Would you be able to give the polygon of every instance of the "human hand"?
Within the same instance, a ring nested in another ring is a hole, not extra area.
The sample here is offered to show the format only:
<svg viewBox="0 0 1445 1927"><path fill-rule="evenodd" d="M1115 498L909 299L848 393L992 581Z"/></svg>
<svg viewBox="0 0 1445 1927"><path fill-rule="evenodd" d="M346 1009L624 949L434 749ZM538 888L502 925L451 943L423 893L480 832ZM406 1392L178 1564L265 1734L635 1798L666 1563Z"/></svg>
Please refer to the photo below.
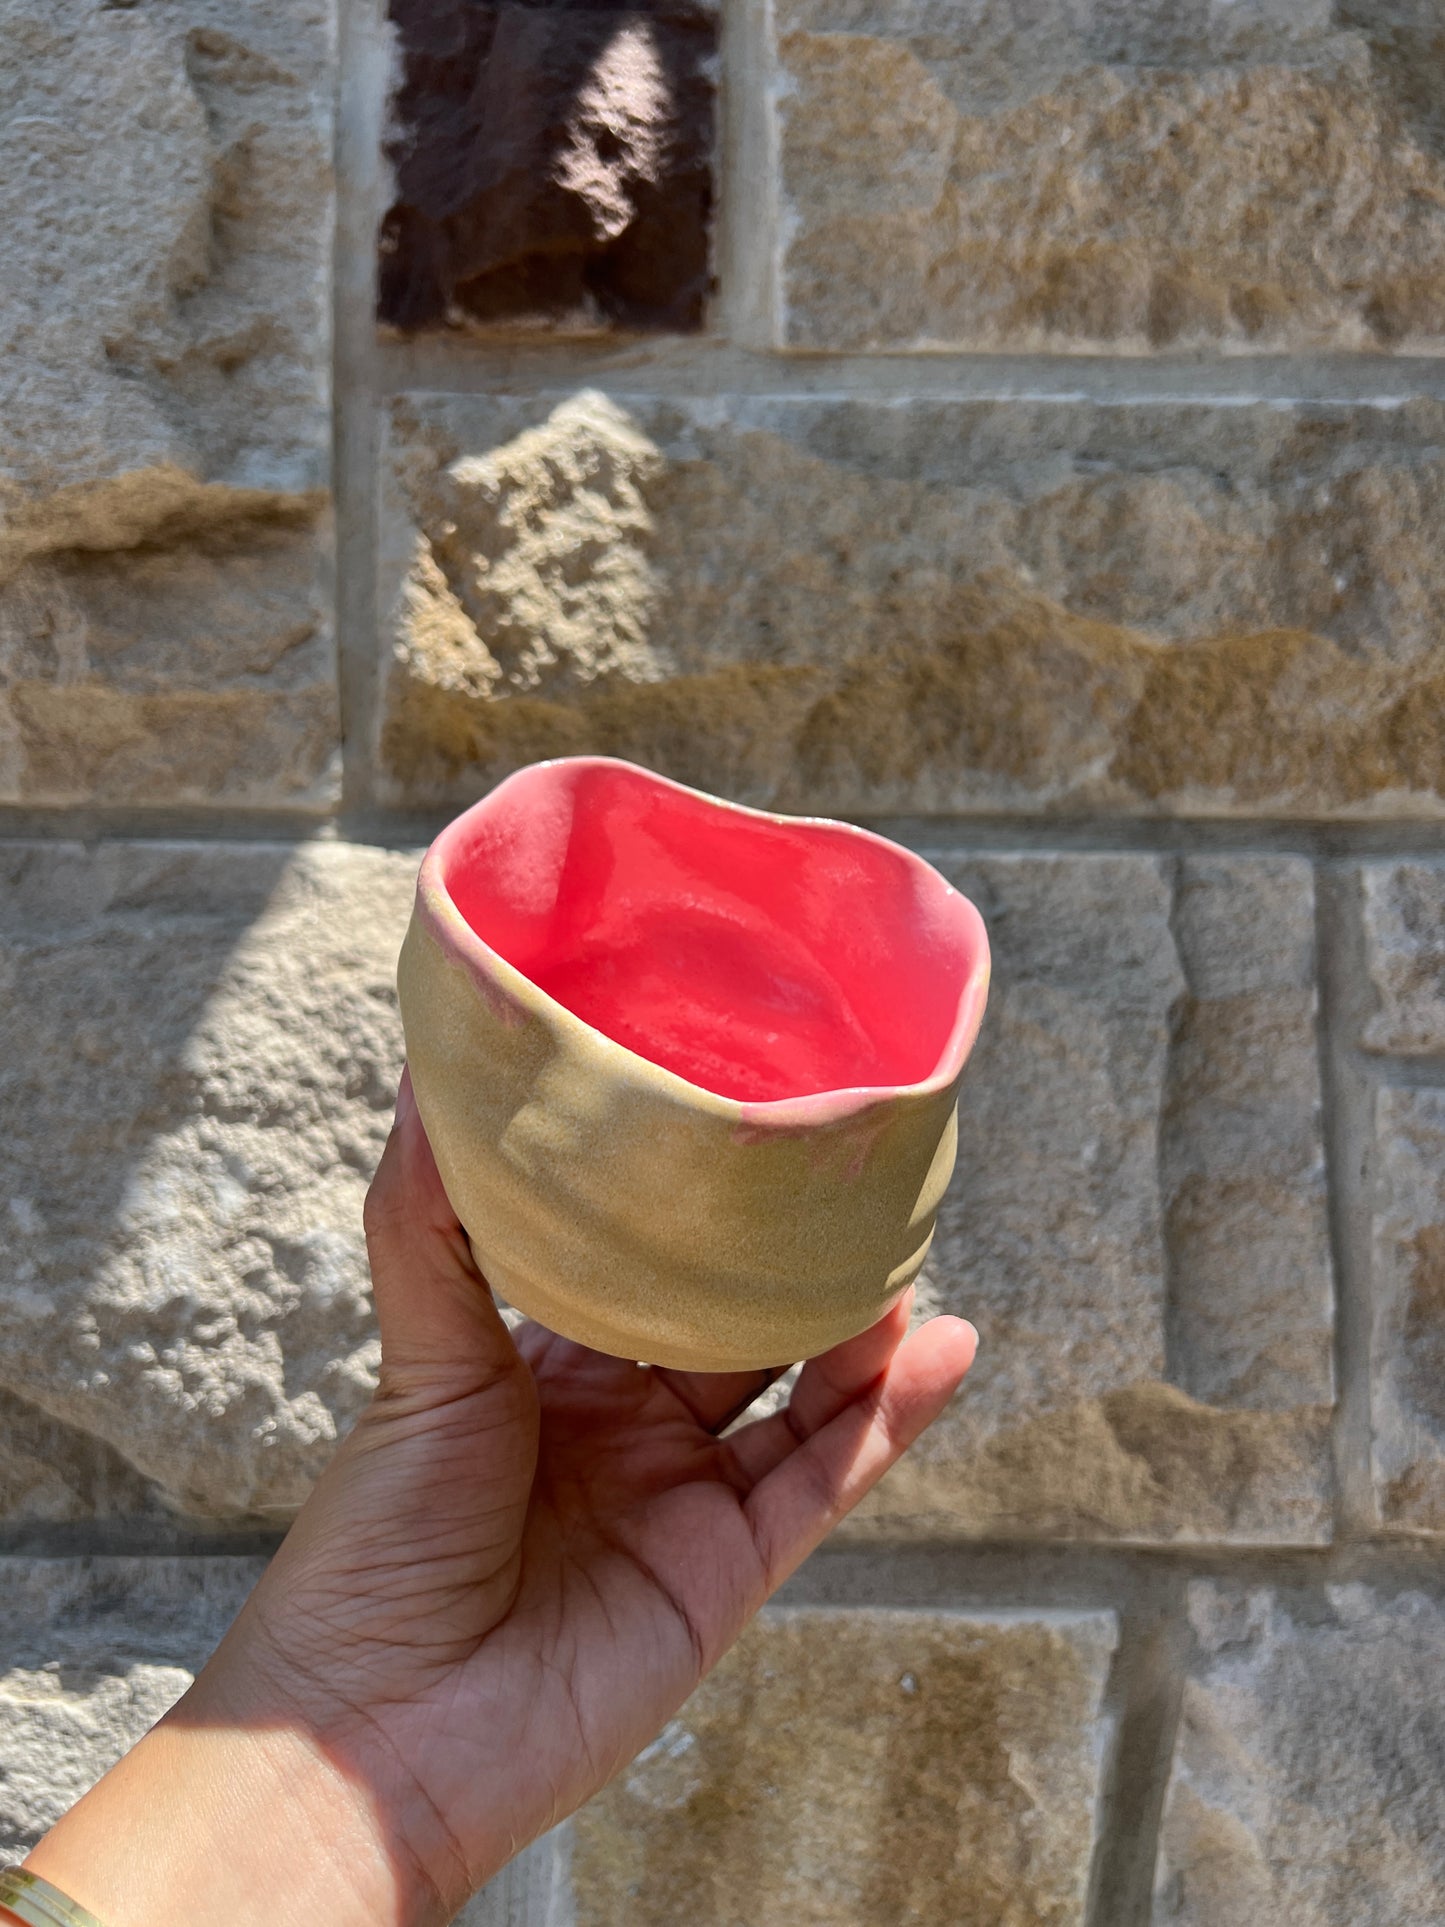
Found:
<svg viewBox="0 0 1445 1927"><path fill-rule="evenodd" d="M871 1330L805 1365L785 1411L717 1436L768 1384L771 1374L702 1375L643 1367L593 1352L528 1323L509 1333L445 1195L405 1077L395 1126L367 1201L366 1224L384 1360L378 1394L328 1468L232 1631L184 1701L116 1773L130 1780L112 1800L111 1823L143 1828L161 1787L189 1776L203 1836L286 1796L303 1818L240 1885L270 1879L265 1906L203 1907L212 1919L441 1922L523 1846L593 1795L651 1739L767 1598L943 1408L972 1361L976 1335L962 1320L939 1318L907 1337L910 1294ZM168 1917L147 1886L144 1847L95 1872L96 1821L85 1832L83 1802L31 1859L35 1869L98 1909L113 1927ZM313 1864L318 1837L335 1862L331 1880ZM157 1743L149 1782L141 1755Z"/></svg>

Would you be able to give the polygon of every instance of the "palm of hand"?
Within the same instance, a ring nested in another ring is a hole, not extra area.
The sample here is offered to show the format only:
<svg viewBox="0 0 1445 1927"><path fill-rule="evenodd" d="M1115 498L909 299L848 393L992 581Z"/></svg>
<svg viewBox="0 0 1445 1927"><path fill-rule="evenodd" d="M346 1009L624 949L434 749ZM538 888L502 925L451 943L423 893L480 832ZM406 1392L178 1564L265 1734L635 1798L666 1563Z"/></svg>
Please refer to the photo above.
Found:
<svg viewBox="0 0 1445 1927"><path fill-rule="evenodd" d="M272 1679L348 1775L384 1795L399 1872L445 1916L512 1854L593 1794L651 1739L764 1601L945 1403L972 1358L973 1332L958 1320L935 1320L906 1341L906 1300L870 1331L805 1366L787 1409L721 1439L715 1434L768 1383L768 1373L710 1376L654 1370L592 1352L530 1324L509 1335L473 1265L404 1085L397 1124L367 1209L384 1362L381 1390L312 1496L228 1644L265 1643Z"/></svg>

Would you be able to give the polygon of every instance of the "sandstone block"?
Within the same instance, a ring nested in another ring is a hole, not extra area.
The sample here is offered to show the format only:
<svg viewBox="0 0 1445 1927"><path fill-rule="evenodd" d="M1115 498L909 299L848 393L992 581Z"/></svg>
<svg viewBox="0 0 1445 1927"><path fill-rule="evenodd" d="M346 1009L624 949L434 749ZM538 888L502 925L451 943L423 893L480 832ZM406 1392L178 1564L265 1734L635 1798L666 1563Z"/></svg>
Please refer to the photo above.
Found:
<svg viewBox="0 0 1445 1927"><path fill-rule="evenodd" d="M6 272L0 294L0 800L54 805L79 801L305 803L323 800L338 735L334 654L326 605L332 50L331 1L168 0L111 9L87 0L0 0L7 59L0 91L0 228L6 236Z"/></svg>
<svg viewBox="0 0 1445 1927"><path fill-rule="evenodd" d="M1387 1052L1445 1053L1445 865L1423 862L1367 865L1363 872L1364 914L1370 976L1379 1006L1364 1028L1366 1046Z"/></svg>
<svg viewBox="0 0 1445 1927"><path fill-rule="evenodd" d="M72 1522L95 1519L163 1515L167 1509L159 1489L143 1477L114 1448L93 1434L61 1424L44 1411L6 1393L0 1393L0 1525Z"/></svg>
<svg viewBox="0 0 1445 1927"><path fill-rule="evenodd" d="M178 1506L201 1513L282 1516L298 1502L372 1388L377 1356L361 1230L361 1201L388 1127L402 1052L392 973L414 886L415 859L357 847L115 844L4 847L0 867L0 1387L72 1430L103 1441Z"/></svg>
<svg viewBox="0 0 1445 1927"><path fill-rule="evenodd" d="M780 343L805 349L930 348L1143 352L1160 349L1428 349L1445 347L1445 161L1432 111L1444 74L1437 11L1424 0L1374 0L1342 10L1322 3L1196 6L1192 0L1145 0L1124 10L1099 0L1048 0L1022 11L1009 0L780 0L775 17L781 188L777 306Z"/></svg>
<svg viewBox="0 0 1445 1927"><path fill-rule="evenodd" d="M1376 1486L1383 1520L1390 1527L1445 1533L1445 1090L1386 1090L1377 1094L1376 1203L1373 1244L1374 1302L1372 1413Z"/></svg>
<svg viewBox="0 0 1445 1927"><path fill-rule="evenodd" d="M617 752L744 801L837 814L1075 808L1202 814L1440 814L1445 798L1442 548L1433 538L1445 413L1434 401L1382 408L848 400L795 396L678 400L615 391L532 398L404 398L392 411L380 569L385 644L379 758L387 800L433 805L470 801L488 783L531 757L583 750Z"/></svg>
<svg viewBox="0 0 1445 1927"><path fill-rule="evenodd" d="M1316 1540L1327 1532L1331 1293L1319 1158L1309 866L1292 860L1122 856L947 862L988 918L998 959L993 1002L964 1090L958 1178L943 1211L922 1297L975 1318L985 1343L967 1394L848 1528L856 1534L1058 1535L1139 1541ZM206 1513L284 1512L296 1503L370 1390L376 1355L360 1241L360 1201L386 1130L400 1051L391 975L410 900L414 860L366 849L108 845L7 850L0 927L0 1088L7 1117L48 1123L4 1132L0 1387L107 1446L173 1504ZM16 1494L20 1511L124 1504L76 1470L69 1497Z"/></svg>
<svg viewBox="0 0 1445 1927"><path fill-rule="evenodd" d="M339 738L335 652L319 571L321 556L310 518L289 512L236 517L216 528L173 527L166 546L122 552L75 552L28 563L0 585L0 800L47 805L228 803L235 805L308 807L325 803L334 792Z"/></svg>
<svg viewBox="0 0 1445 1927"><path fill-rule="evenodd" d="M700 326L709 285L709 233L717 27L709 0L566 0L543 8L456 0L390 0L402 58L387 150L395 168L397 196L380 229L379 316L402 329L493 323L691 330Z"/></svg>
<svg viewBox="0 0 1445 1927"><path fill-rule="evenodd" d="M843 1530L857 1538L913 1533L1135 1541L1316 1541L1329 1535L1332 1284L1325 1221L1315 1052L1311 880L1307 864L1287 859L1119 857L945 859L945 871L983 910L996 956L990 1007L962 1088L958 1166L920 1292L923 1308L966 1314L981 1330L980 1354L963 1393Z"/></svg>
<svg viewBox="0 0 1445 1927"><path fill-rule="evenodd" d="M1293 1601L1287 1595L1201 1583L1191 1588L1190 1611L1198 1646L1188 1679L1163 1825L1153 1917L1156 1927L1254 1927L1265 1921L1288 1921L1291 1927L1429 1927L1438 1920L1445 1867L1445 1792L1439 1770L1445 1731L1438 1695L1425 1688L1445 1664L1445 1620L1438 1602L1411 1592L1392 1597L1359 1584L1329 1587L1323 1600Z"/></svg>
<svg viewBox="0 0 1445 1927"><path fill-rule="evenodd" d="M0 1853L17 1860L178 1699L225 1632L261 1571L261 1561L236 1558L7 1560L0 1564L0 1759Z"/></svg>
<svg viewBox="0 0 1445 1927"><path fill-rule="evenodd" d="M1115 1634L1112 1614L1022 1613L993 1617L875 1610L775 1609L765 1614L648 1749L576 1818L572 1871L578 1927L699 1921L714 1927L845 1927L910 1920L1009 1927L1081 1924L1107 1729L1102 1696Z"/></svg>

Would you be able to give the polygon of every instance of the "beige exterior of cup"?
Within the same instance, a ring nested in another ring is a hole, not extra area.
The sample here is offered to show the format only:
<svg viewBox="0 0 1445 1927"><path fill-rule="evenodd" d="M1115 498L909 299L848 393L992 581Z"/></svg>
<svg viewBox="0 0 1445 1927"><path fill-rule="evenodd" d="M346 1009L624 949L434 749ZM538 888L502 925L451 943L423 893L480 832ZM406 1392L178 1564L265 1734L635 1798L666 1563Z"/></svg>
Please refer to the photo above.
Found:
<svg viewBox="0 0 1445 1927"><path fill-rule="evenodd" d="M415 1096L447 1190L488 1279L506 1299L556 1332L606 1352L669 1367L716 1371L788 1364L842 1341L873 1323L911 1282L924 1262L955 1156L957 1076L946 1086L867 1095L805 1124L769 1125L767 1110L705 1092L613 1043L558 1005L492 952L484 967L461 957L447 940L451 906L419 899L398 965L401 1007Z"/></svg>

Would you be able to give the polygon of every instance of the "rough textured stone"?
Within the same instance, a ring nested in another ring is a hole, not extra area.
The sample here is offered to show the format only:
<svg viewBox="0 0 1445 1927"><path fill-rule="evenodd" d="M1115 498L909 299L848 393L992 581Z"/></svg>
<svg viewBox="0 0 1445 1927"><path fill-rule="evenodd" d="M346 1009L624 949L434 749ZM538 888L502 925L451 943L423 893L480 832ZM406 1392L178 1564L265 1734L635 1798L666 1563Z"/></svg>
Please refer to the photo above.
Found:
<svg viewBox="0 0 1445 1927"><path fill-rule="evenodd" d="M947 1921L962 1927L1061 1927L1081 1924L1107 1726L1100 1704L1114 1638L1113 1615L1048 1613L987 1618L933 1613L797 1610L767 1613L636 1762L576 1818L572 1868L578 1927L705 1921L709 1927L876 1927Z"/></svg>
<svg viewBox="0 0 1445 1927"><path fill-rule="evenodd" d="M4 1560L0 1571L0 1854L16 1860L182 1695L229 1625L261 1571L261 1561L229 1558Z"/></svg>
<svg viewBox="0 0 1445 1927"><path fill-rule="evenodd" d="M1365 1045L1382 1051L1426 1054L1445 1052L1445 864L1412 862L1366 866L1363 874L1364 914L1370 976L1379 1004L1364 1028Z"/></svg>
<svg viewBox="0 0 1445 1927"><path fill-rule="evenodd" d="M1166 1354L1170 1381L1208 1405L1275 1411L1327 1399L1332 1383L1332 1299L1317 1061L1313 891L1306 867L1290 859L1198 859L1182 862L1175 875L1171 925L1185 982L1184 997L1174 1004L1159 1138L1166 1279Z"/></svg>
<svg viewBox="0 0 1445 1927"><path fill-rule="evenodd" d="M80 800L302 802L320 800L337 737L334 657L325 605L324 488L328 458L331 30L329 2L166 0L124 9L82 0L0 0L7 61L0 82L0 227L6 241L0 294L0 799L50 804Z"/></svg>
<svg viewBox="0 0 1445 1927"><path fill-rule="evenodd" d="M1445 1664L1445 1618L1438 1603L1413 1592L1391 1598L1359 1584L1326 1588L1324 1597L1306 1600L1203 1583L1191 1587L1190 1611L1198 1648L1188 1681L1163 1827L1153 1918L1156 1927L1254 1927L1277 1920L1293 1927L1434 1927L1445 1877L1445 1786L1439 1768L1445 1749L1445 1714L1433 1686Z"/></svg>
<svg viewBox="0 0 1445 1927"><path fill-rule="evenodd" d="M1388 1526L1445 1533L1445 1090L1383 1090L1377 1096L1376 1205L1373 1246L1374 1310L1372 1410L1375 1478L1383 1520Z"/></svg>
<svg viewBox="0 0 1445 1927"><path fill-rule="evenodd" d="M781 169L779 331L783 343L809 348L926 347L1093 350L1440 347L1445 344L1445 39L1434 0L1366 0L1336 8L1321 0L1191 1L1044 0L1023 10L1011 0L780 0L776 10Z"/></svg>
<svg viewBox="0 0 1445 1927"><path fill-rule="evenodd" d="M318 544L304 517L280 512L253 517L236 514L213 526L173 527L163 545L108 553L76 552L28 564L0 586L0 799L34 804L227 802L232 804L309 806L327 801L334 791L339 729L333 641L318 573Z"/></svg>
<svg viewBox="0 0 1445 1927"><path fill-rule="evenodd" d="M413 887L415 858L336 846L57 845L4 847L0 867L0 1386L73 1428L99 1436L181 1507L205 1513L283 1513L297 1502L372 1388L377 1357L361 1234L361 1200L388 1126L402 1051L392 975Z"/></svg>
<svg viewBox="0 0 1445 1927"><path fill-rule="evenodd" d="M523 760L581 749L619 753L747 801L832 812L1081 807L1200 813L1440 813L1445 798L1443 556L1433 532L1445 414L1437 402L1382 408L845 401L796 397L670 400L586 391L560 399L403 399L394 410L380 566L387 651L381 725L382 785L392 801L461 802Z"/></svg>
<svg viewBox="0 0 1445 1927"><path fill-rule="evenodd" d="M165 1515L163 1495L104 1440L59 1423L44 1412L6 1393L0 1393L0 1526Z"/></svg>
<svg viewBox="0 0 1445 1927"><path fill-rule="evenodd" d="M911 1531L988 1536L1053 1535L1143 1542L1317 1540L1328 1535L1332 1293L1321 1176L1309 866L1291 859L1193 859L1178 863L1134 856L946 861L946 873L981 907L996 955L991 1005L962 1090L958 1168L927 1268L922 1309L962 1312L979 1326L982 1347L965 1391L843 1530L857 1538Z"/></svg>
<svg viewBox="0 0 1445 1927"><path fill-rule="evenodd" d="M707 0L635 0L631 6L593 0L491 5L467 0L391 0L390 14L399 31L402 70L388 151L396 170L397 198L381 226L380 319L406 329L467 322L680 329L700 327L708 285L716 23Z"/></svg>

